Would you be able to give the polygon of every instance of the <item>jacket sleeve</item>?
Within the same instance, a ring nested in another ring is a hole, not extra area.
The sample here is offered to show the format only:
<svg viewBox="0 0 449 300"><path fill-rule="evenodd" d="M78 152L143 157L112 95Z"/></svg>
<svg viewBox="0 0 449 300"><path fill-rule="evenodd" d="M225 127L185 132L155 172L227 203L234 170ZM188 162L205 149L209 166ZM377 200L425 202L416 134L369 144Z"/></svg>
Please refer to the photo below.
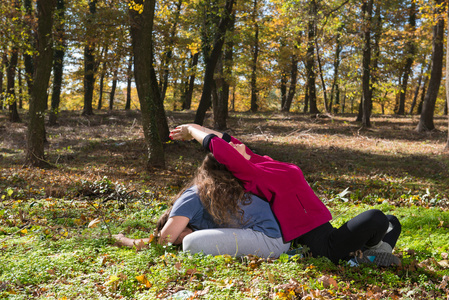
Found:
<svg viewBox="0 0 449 300"><path fill-rule="evenodd" d="M251 184L258 172L258 168L255 164L248 160L244 157L226 141L216 136L211 136L209 140L207 145L209 149L214 155L218 162L226 166L229 171L236 177L242 181L246 185Z"/></svg>

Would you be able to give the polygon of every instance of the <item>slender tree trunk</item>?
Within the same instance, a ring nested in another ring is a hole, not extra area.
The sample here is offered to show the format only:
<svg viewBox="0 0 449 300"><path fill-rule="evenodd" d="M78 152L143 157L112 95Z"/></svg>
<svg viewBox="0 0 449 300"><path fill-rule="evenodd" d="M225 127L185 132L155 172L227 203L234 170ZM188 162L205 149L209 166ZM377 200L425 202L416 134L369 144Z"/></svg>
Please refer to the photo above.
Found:
<svg viewBox="0 0 449 300"><path fill-rule="evenodd" d="M5 90L3 85L4 79L4 73L3 71L5 66L7 69L7 60L6 51L7 50L3 49L4 52L2 54L2 60L0 64L0 110L3 110L4 108L4 94Z"/></svg>
<svg viewBox="0 0 449 300"><path fill-rule="evenodd" d="M191 107L191 105L193 94L195 83L196 71L196 67L198 63L199 56L199 52L196 53L192 55L191 56L191 62L189 66L189 71L188 84L185 89L185 94L182 106L183 111L184 110L189 110Z"/></svg>
<svg viewBox="0 0 449 300"><path fill-rule="evenodd" d="M211 106L211 95L213 82L214 78L213 77L216 64L221 53L222 48L224 43L225 34L229 25L231 21L231 14L234 4L234 0L226 0L226 6L224 11L224 15L220 19L216 33L214 37L214 41L212 49L210 55L204 55L208 58L205 58L206 63L202 95L200 101L195 118L194 123L201 125L203 124L207 109Z"/></svg>
<svg viewBox="0 0 449 300"><path fill-rule="evenodd" d="M320 76L321 84L322 84L324 103L325 110L328 114L330 111L327 96L326 87L324 79L323 71L320 57L319 52L320 52L319 47L317 36L315 34L315 38L316 54L317 60Z"/></svg>
<svg viewBox="0 0 449 300"><path fill-rule="evenodd" d="M290 111L294 96L296 91L296 87L298 70L298 60L296 54L292 54L291 69L291 80L287 96L283 108L282 106L282 111L286 112Z"/></svg>
<svg viewBox="0 0 449 300"><path fill-rule="evenodd" d="M53 84L51 102L51 108L49 118L49 125L56 125L59 111L60 100L62 84L63 74L63 69L64 65L63 63L65 52L65 32L64 28L65 10L65 0L57 0L57 6L56 4L57 14L57 23L56 27L58 42L56 49L54 50L53 71Z"/></svg>
<svg viewBox="0 0 449 300"><path fill-rule="evenodd" d="M30 118L28 126L27 145L26 164L37 167L43 167L49 165L45 160L44 152L45 132L44 114L45 116L45 105L47 101L47 91L52 67L53 53L51 36L53 23L53 14L56 4L56 0L37 0L38 23L37 36L37 56L35 62L35 72L33 78L33 86L31 95L29 113Z"/></svg>
<svg viewBox="0 0 449 300"><path fill-rule="evenodd" d="M35 43L32 31L31 30L33 27L33 23L32 25L34 19L33 15L33 11L32 0L24 0L24 5L26 13L27 18L25 22L28 38L27 42L30 46L35 47ZM31 95L32 86L33 84L34 64L32 55L26 52L23 54L24 60L24 64L25 68L27 85L28 89L28 94Z"/></svg>
<svg viewBox="0 0 449 300"><path fill-rule="evenodd" d="M9 104L9 118L10 122L21 122L20 116L19 116L17 108L17 98L15 94L15 79L18 60L18 49L13 47L7 70L7 88L6 92L7 96L7 100Z"/></svg>
<svg viewBox="0 0 449 300"><path fill-rule="evenodd" d="M449 111L449 99L448 101L449 95L449 52L447 49L446 51L446 80L445 84L446 90L446 113L448 109ZM449 115L448 118L448 133L447 142L443 151L448 152L449 150ZM447 47L445 48L449 49L449 39L447 39ZM449 10L448 8L447 13L448 19L449 17ZM449 20L447 26L449 30Z"/></svg>
<svg viewBox="0 0 449 300"><path fill-rule="evenodd" d="M405 115L405 100L408 82L414 60L416 49L414 41L414 33L416 25L416 5L414 1L412 2L410 10L409 23L411 36L408 41L406 47L407 48L406 53L406 57L402 82L400 89L399 108L397 114L401 115Z"/></svg>
<svg viewBox="0 0 449 300"><path fill-rule="evenodd" d="M147 149L147 167L165 167L165 159L163 145L159 133L159 129L157 121L157 101L156 97L160 97L160 94L153 64L153 25L156 0L137 0L136 3L143 5L143 9L142 13L129 9L131 29L132 47L134 54L134 75L142 113L142 123Z"/></svg>
<svg viewBox="0 0 449 300"><path fill-rule="evenodd" d="M95 43L92 38L88 36L84 50L84 105L82 115L93 115L93 98L95 79L95 54L94 56L95 48ZM89 17L92 18L88 20L87 28L90 29L92 20L96 14L96 5L99 0L89 0Z"/></svg>
<svg viewBox="0 0 449 300"><path fill-rule="evenodd" d="M308 40L306 61L307 87L307 102L310 106L310 114L318 114L319 112L317 107L316 94L316 84L315 61L315 44L314 46L316 31L316 19L317 9L315 0L311 0L309 3L310 7L309 8L308 35ZM305 108L308 106L306 104Z"/></svg>
<svg viewBox="0 0 449 300"><path fill-rule="evenodd" d="M130 110L131 108L131 92L132 74L132 66L133 60L131 55L129 58L127 73L127 86L126 99L125 110Z"/></svg>
<svg viewBox="0 0 449 300"><path fill-rule="evenodd" d="M117 68L114 70L113 79L110 95L109 102L109 110L113 110L113 106L115 95L117 84L118 69Z"/></svg>
<svg viewBox="0 0 449 300"><path fill-rule="evenodd" d="M254 0L253 9L253 14L252 19L254 27L254 38L253 42L254 42L252 50L251 77L251 100L250 105L251 103L250 109L252 113L257 112L259 106L258 103L258 99L257 76L257 64L259 52L259 26L257 22L257 13L258 15L257 6L257 1L259 0Z"/></svg>
<svg viewBox="0 0 449 300"><path fill-rule="evenodd" d="M445 23L444 18L440 17L437 23L434 27L434 36L432 56L432 62L431 75L426 95L424 100L423 107L419 122L416 131L421 132L435 130L434 121L434 115L435 105L442 77L442 70L444 51L444 39ZM443 0L436 0L436 3L439 7L440 13L443 8L439 5L443 5Z"/></svg>
<svg viewBox="0 0 449 300"><path fill-rule="evenodd" d="M333 109L333 100L336 90L338 94L338 85L337 83L338 79L338 75L340 63L340 55L342 50L340 38L341 34L340 31L343 29L341 25L338 30L336 38L336 46L334 62L333 64L334 68L334 77L333 79L331 91L329 105L329 111L332 112L337 113L338 111L338 107L337 102L340 101L336 99L335 107L337 108Z"/></svg>
<svg viewBox="0 0 449 300"><path fill-rule="evenodd" d="M99 86L99 95L97 107L98 110L101 110L103 105L104 84L104 83L106 75L107 63L106 61L103 61L102 66L102 70L100 75Z"/></svg>
<svg viewBox="0 0 449 300"><path fill-rule="evenodd" d="M424 102L427 89L429 78L430 77L426 76L424 78L424 83L422 89L420 101L418 105L417 112L420 115L422 112Z"/></svg>
<svg viewBox="0 0 449 300"><path fill-rule="evenodd" d="M309 93L308 86L306 83L305 91L304 102L303 113L307 113L308 112L309 100Z"/></svg>
<svg viewBox="0 0 449 300"><path fill-rule="evenodd" d="M418 81L417 86L415 90L413 99L409 112L410 115L413 114L413 111L416 105L418 96L419 95L419 91L421 87L423 77L424 69L424 63L422 63L421 66L420 74L418 78Z"/></svg>
<svg viewBox="0 0 449 300"><path fill-rule="evenodd" d="M287 75L287 67L283 68L283 69L281 73L280 80L280 84L281 102L281 110L284 110L285 105L287 97L287 84L288 80Z"/></svg>
<svg viewBox="0 0 449 300"><path fill-rule="evenodd" d="M364 20L366 25L364 32L364 37L363 62L363 76L362 80L363 84L363 109L362 122L363 126L367 127L371 127L370 119L372 102L371 95L371 78L370 74L371 64L371 30L372 16L373 0L368 0L364 5L363 12L364 10Z"/></svg>
<svg viewBox="0 0 449 300"><path fill-rule="evenodd" d="M18 68L17 76L18 80L18 95L17 99L18 105L18 109L22 109L23 107L23 86L21 70L22 69Z"/></svg>

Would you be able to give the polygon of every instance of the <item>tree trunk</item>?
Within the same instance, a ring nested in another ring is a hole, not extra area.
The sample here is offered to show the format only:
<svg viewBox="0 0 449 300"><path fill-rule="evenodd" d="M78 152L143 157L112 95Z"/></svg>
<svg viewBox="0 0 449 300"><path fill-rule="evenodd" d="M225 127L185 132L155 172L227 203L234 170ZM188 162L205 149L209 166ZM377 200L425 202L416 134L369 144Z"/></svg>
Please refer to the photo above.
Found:
<svg viewBox="0 0 449 300"><path fill-rule="evenodd" d="M99 110L101 110L103 105L104 84L104 83L106 75L106 71L107 65L106 61L103 61L102 66L102 70L100 75L99 86L99 92L97 108Z"/></svg>
<svg viewBox="0 0 449 300"><path fill-rule="evenodd" d="M111 88L109 102L109 110L113 110L113 106L115 95L115 93L117 85L118 70L117 67L114 71L113 78L112 86Z"/></svg>
<svg viewBox="0 0 449 300"><path fill-rule="evenodd" d="M410 12L409 20L410 30L412 34L407 42L406 49L406 58L403 75L402 82L400 89L399 106L397 113L399 115L405 115L405 100L408 82L414 60L416 49L414 42L414 35L416 24L416 5L414 1L412 1Z"/></svg>
<svg viewBox="0 0 449 300"><path fill-rule="evenodd" d="M17 101L15 93L15 79L18 60L18 49L13 47L7 70L7 88L6 90L7 100L9 104L9 118L10 122L21 122L20 116L19 116L17 108Z"/></svg>
<svg viewBox="0 0 449 300"><path fill-rule="evenodd" d="M129 12L131 21L131 29L132 47L134 54L134 75L142 113L142 123L147 149L147 168L158 167L165 167L165 160L163 147L159 132L156 115L158 112L156 107L158 99L155 97L160 97L158 85L155 74L153 63L153 26L155 7L155 0L136 0L137 4L143 5L143 10L141 14L131 8Z"/></svg>
<svg viewBox="0 0 449 300"><path fill-rule="evenodd" d="M4 78L4 71L3 73L4 68L7 68L7 60L6 49L3 49L4 52L2 54L2 60L0 66L0 110L3 110L4 108L4 95L5 90L3 86Z"/></svg>
<svg viewBox="0 0 449 300"><path fill-rule="evenodd" d="M322 84L324 103L325 110L328 114L330 112L329 107L327 96L326 87L324 79L323 71L320 57L319 52L319 46L317 37L315 34L315 38L316 54L319 71L321 83Z"/></svg>
<svg viewBox="0 0 449 300"><path fill-rule="evenodd" d="M35 72L33 78L33 86L30 101L29 114L30 118L28 126L26 164L37 167L43 167L49 165L45 160L44 152L45 132L44 114L45 112L45 105L47 101L47 91L52 67L53 53L51 36L53 23L53 12L56 5L55 0L37 0L38 23L37 34L37 55L35 61Z"/></svg>
<svg viewBox="0 0 449 300"><path fill-rule="evenodd" d="M298 60L297 58L296 53L292 55L291 68L291 80L287 96L283 108L282 106L282 111L286 112L290 111L294 96L296 91L296 87L298 70Z"/></svg>
<svg viewBox="0 0 449 300"><path fill-rule="evenodd" d="M93 98L95 79L95 58L94 54L95 48L95 44L92 37L88 36L84 50L84 105L82 115L93 115ZM88 19L87 30L89 30L91 26L92 19L95 18L96 12L96 5L99 0L89 0L89 14L90 19Z"/></svg>
<svg viewBox="0 0 449 300"><path fill-rule="evenodd" d="M423 85L421 94L421 98L419 104L418 103L417 113L420 114L422 113L422 110L424 102L427 89L428 81L429 81L429 77L427 76L425 76L424 84Z"/></svg>
<svg viewBox="0 0 449 300"><path fill-rule="evenodd" d="M35 42L33 37L32 28L34 27L32 23L34 19L33 15L33 11L32 0L24 0L24 6L26 13L27 19L26 17L25 26L27 33L28 37L27 42L30 46L35 47ZM24 60L24 64L25 68L27 85L28 89L28 94L31 95L32 86L33 84L34 64L32 55L26 52L23 54Z"/></svg>
<svg viewBox="0 0 449 300"><path fill-rule="evenodd" d="M449 51L447 50L446 51L446 80L445 84L446 90L446 109L449 110L449 99L448 101L449 95ZM443 151L448 152L449 152L449 115L448 117L448 133L447 142L445 147ZM449 49L449 39L447 39L447 45L446 49L447 49ZM447 15L449 18L449 7L447 11ZM449 20L447 25L448 27L449 30Z"/></svg>
<svg viewBox="0 0 449 300"><path fill-rule="evenodd" d="M190 74L188 77L188 83L185 89L182 104L182 109L185 110L189 110L191 107L192 98L194 89L194 86L196 74L196 67L198 63L199 53L199 52L194 53L196 54L191 55L191 61L189 65L189 68L188 73Z"/></svg>
<svg viewBox="0 0 449 300"><path fill-rule="evenodd" d="M54 52L53 69L53 84L51 102L51 108L49 118L49 125L56 125L59 111L60 100L62 84L63 76L63 69L64 65L63 63L65 52L65 33L64 29L65 9L65 0L57 0L57 16L58 24L56 25L57 39L57 46Z"/></svg>
<svg viewBox="0 0 449 300"><path fill-rule="evenodd" d="M443 17L439 17L437 24L434 27L434 35L432 57L432 65L429 86L424 100L423 107L419 122L416 131L420 132L427 131L435 130L434 121L434 115L435 105L442 77L442 73L444 50L444 41L445 22ZM441 5L444 0L437 0L436 2L439 7L438 9L441 13Z"/></svg>
<svg viewBox="0 0 449 300"><path fill-rule="evenodd" d="M131 55L129 58L127 73L127 86L126 99L125 110L130 110L131 108L131 92L132 74L132 64L133 60Z"/></svg>
<svg viewBox="0 0 449 300"><path fill-rule="evenodd" d="M334 68L334 76L332 84L330 97L329 106L329 111L332 112L337 113L338 111L338 107L337 102L340 101L336 99L335 104L335 109L333 109L334 95L336 92L336 90L338 94L338 85L337 83L338 79L338 75L340 63L340 55L342 50L340 38L341 34L342 26L340 26L337 33L336 40L336 46L334 62L333 64Z"/></svg>
<svg viewBox="0 0 449 300"><path fill-rule="evenodd" d="M316 96L316 88L315 57L315 44L314 46L316 31L316 19L317 9L315 0L311 0L310 3L309 11L308 34L308 40L306 60L306 68L307 80L306 84L308 93L307 94L307 102L310 106L310 114L318 114L319 112L317 107ZM308 106L306 104L305 108Z"/></svg>
<svg viewBox="0 0 449 300"><path fill-rule="evenodd" d="M254 41L252 51L251 76L251 96L250 109L252 113L257 112L258 108L258 103L257 99L258 99L257 76L257 64L259 52L259 26L257 22L257 0L254 0L253 10L253 14L252 19L254 27L254 38L253 43Z"/></svg>
<svg viewBox="0 0 449 300"><path fill-rule="evenodd" d="M212 88L214 77L214 72L216 64L221 53L222 48L224 43L225 34L229 25L231 21L231 13L233 8L234 0L226 0L226 6L224 11L224 15L220 19L216 33L214 37L214 41L212 49L210 55L205 55L205 64L206 62L202 96L200 101L195 117L194 123L201 125L203 124L207 109L211 106L211 96Z"/></svg>
<svg viewBox="0 0 449 300"><path fill-rule="evenodd" d="M372 100L370 76L371 62L371 31L373 0L369 0L364 3L364 9L363 7L365 25L364 36L364 42L363 57L363 73L362 77L363 91L363 106L362 125L366 127L371 127L370 119L371 111Z"/></svg>
<svg viewBox="0 0 449 300"><path fill-rule="evenodd" d="M421 66L420 74L418 78L418 81L417 86L415 90L413 99L409 112L410 115L413 114L413 111L416 105L418 96L419 95L419 91L421 87L422 80L424 71L424 63L422 63Z"/></svg>

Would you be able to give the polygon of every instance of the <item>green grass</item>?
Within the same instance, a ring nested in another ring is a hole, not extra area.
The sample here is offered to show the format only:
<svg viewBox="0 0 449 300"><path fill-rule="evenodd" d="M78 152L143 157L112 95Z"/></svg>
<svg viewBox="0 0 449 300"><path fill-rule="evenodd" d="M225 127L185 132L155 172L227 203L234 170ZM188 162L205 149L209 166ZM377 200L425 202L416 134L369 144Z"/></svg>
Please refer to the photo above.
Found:
<svg viewBox="0 0 449 300"><path fill-rule="evenodd" d="M403 226L403 231L395 252L403 257L404 264L401 268L381 269L370 266L356 268L344 265L337 266L325 259L282 257L277 260L264 260L254 257L235 258L228 256L215 257L183 253L174 247L151 244L149 248L140 251L115 247L108 233L128 232L136 238L149 236L157 218L166 206L156 204L149 207L144 200L121 205L114 200L103 203L101 199L88 200L47 199L3 199L0 209L0 238L1 242L0 297L11 299L45 298L54 299L88 299L112 298L149 299L164 298L183 290L211 299L291 299L292 295L301 296L320 295L324 298L341 297L386 290L384 296L391 297L397 294L404 296L413 294L413 298L426 298L445 299L445 291L439 288L444 275L449 276L449 270L439 265L448 249L449 212L436 208L394 206L387 203L371 206L361 203L356 205L336 199L330 205L335 218L333 224L338 226L360 212L373 207L398 216ZM87 227L90 221L103 215L105 221L92 228ZM147 285L142 279L142 274L148 281Z"/></svg>

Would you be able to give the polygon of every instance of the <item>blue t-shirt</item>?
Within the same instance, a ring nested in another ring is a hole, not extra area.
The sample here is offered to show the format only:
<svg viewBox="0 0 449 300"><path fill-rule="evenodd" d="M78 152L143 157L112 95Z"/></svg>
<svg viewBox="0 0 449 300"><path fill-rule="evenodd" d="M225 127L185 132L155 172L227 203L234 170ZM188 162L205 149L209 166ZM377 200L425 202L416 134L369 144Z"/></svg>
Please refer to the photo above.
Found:
<svg viewBox="0 0 449 300"><path fill-rule="evenodd" d="M214 221L212 217L207 211L202 204L199 197L196 186L192 186L183 193L175 202L169 217L178 216L183 216L189 218L189 225L195 230L218 228L226 228L226 225L219 226ZM278 238L282 237L279 226L272 212L268 202L256 196L251 194L251 204L247 205L242 205L241 208L244 212L244 218L243 225L240 221L237 227L246 229L247 228L264 233L266 235L272 238ZM236 227L235 226L227 226L229 227Z"/></svg>

